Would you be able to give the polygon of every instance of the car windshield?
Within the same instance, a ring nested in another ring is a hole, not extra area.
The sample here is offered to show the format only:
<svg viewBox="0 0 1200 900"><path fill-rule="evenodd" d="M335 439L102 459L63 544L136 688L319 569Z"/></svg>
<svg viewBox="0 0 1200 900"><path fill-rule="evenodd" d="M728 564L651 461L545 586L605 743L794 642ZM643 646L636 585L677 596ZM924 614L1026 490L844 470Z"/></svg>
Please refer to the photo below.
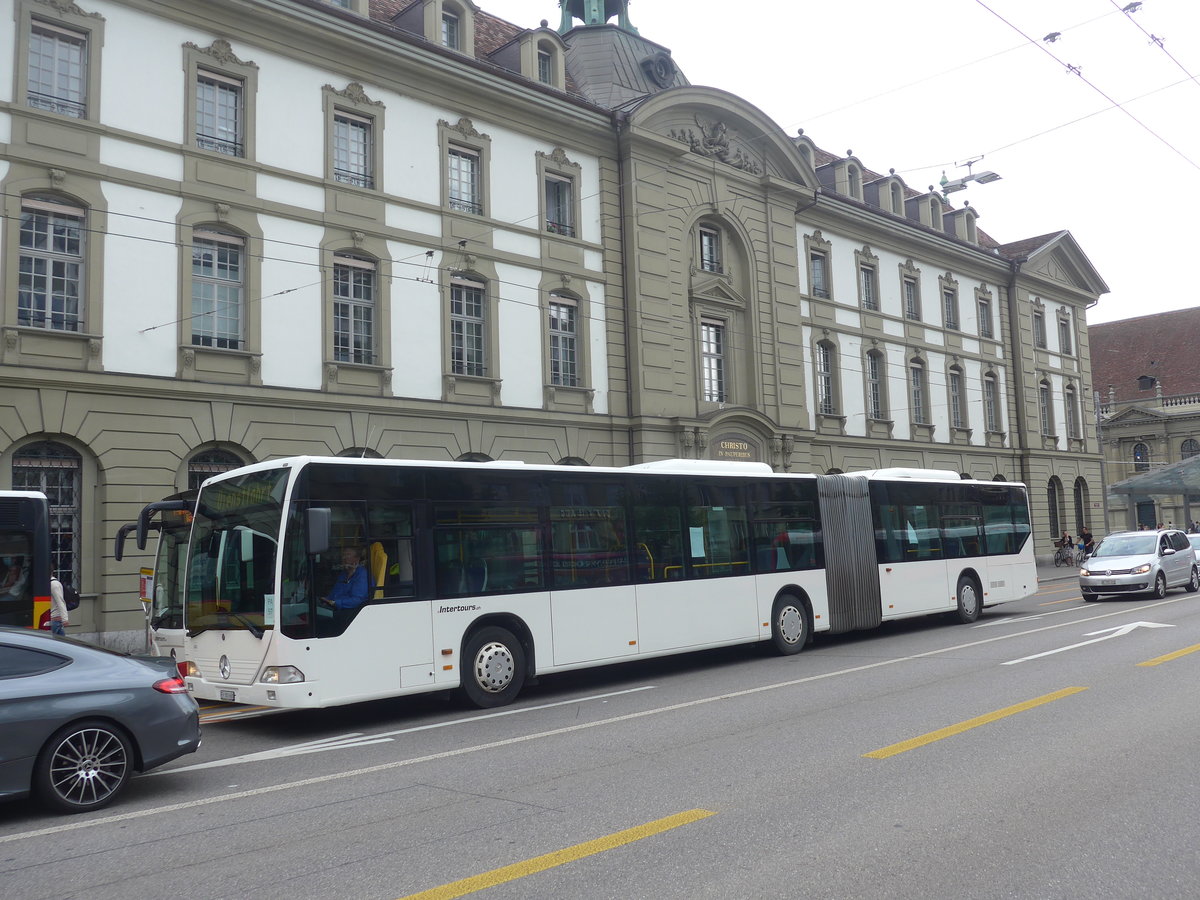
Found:
<svg viewBox="0 0 1200 900"><path fill-rule="evenodd" d="M238 475L201 489L189 547L184 624L191 636L207 629L248 630L261 637L264 629L273 626L277 537L281 524L282 500L290 471L284 468Z"/></svg>
<svg viewBox="0 0 1200 900"><path fill-rule="evenodd" d="M1116 535L1105 538L1097 547L1093 557L1147 556L1155 553L1157 546L1158 538L1155 533L1143 533L1139 534Z"/></svg>

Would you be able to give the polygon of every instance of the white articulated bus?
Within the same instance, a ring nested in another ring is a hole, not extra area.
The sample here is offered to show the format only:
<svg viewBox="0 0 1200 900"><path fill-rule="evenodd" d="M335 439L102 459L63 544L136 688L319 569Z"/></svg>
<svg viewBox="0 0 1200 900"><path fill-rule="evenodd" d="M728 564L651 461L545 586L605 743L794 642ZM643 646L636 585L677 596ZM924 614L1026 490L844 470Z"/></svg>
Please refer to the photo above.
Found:
<svg viewBox="0 0 1200 900"><path fill-rule="evenodd" d="M972 623L984 606L1023 598L1037 590L1026 488L1016 483L961 480L950 472L894 469L840 475L777 475L763 464L671 460L622 468L602 468L299 457L254 465L210 478L201 488L190 540L184 613L187 684L195 697L285 707L318 707L457 687L482 708L509 703L534 675L742 643L770 641L781 654L798 653L814 633L868 629L888 620L945 612Z"/></svg>

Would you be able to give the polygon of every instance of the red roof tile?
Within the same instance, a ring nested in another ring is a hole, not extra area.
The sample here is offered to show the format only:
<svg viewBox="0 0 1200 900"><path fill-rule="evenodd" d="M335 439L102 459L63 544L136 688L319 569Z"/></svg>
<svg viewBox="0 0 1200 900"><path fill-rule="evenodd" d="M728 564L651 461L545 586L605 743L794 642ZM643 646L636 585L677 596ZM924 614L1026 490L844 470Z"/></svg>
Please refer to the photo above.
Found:
<svg viewBox="0 0 1200 900"><path fill-rule="evenodd" d="M1154 401L1155 389L1139 390L1138 381L1139 376L1151 376L1160 383L1164 396L1200 393L1200 307L1088 326L1094 389L1099 392L1101 403L1108 403L1110 384L1116 402L1141 400Z"/></svg>

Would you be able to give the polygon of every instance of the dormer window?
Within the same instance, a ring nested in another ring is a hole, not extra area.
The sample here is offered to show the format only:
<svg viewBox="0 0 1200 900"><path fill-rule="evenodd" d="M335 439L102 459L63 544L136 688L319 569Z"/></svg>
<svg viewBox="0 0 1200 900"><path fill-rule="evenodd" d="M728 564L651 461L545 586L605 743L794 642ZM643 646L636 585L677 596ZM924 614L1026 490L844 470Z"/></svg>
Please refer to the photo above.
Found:
<svg viewBox="0 0 1200 900"><path fill-rule="evenodd" d="M1139 391L1145 391L1154 389L1157 383L1156 377L1144 375L1138 377L1137 382Z"/></svg>
<svg viewBox="0 0 1200 900"><path fill-rule="evenodd" d="M537 65L538 81L544 84L553 84L553 58L549 51L539 49L538 54Z"/></svg>
<svg viewBox="0 0 1200 900"><path fill-rule="evenodd" d="M460 21L459 16L445 9L442 14L441 33L441 44L450 49L461 50Z"/></svg>
<svg viewBox="0 0 1200 900"><path fill-rule="evenodd" d="M861 173L857 167L850 164L847 168L847 195L858 200L862 200L862 178Z"/></svg>
<svg viewBox="0 0 1200 900"><path fill-rule="evenodd" d="M891 198L891 212L897 215L903 215L904 210L903 191L898 183L892 182L889 193Z"/></svg>

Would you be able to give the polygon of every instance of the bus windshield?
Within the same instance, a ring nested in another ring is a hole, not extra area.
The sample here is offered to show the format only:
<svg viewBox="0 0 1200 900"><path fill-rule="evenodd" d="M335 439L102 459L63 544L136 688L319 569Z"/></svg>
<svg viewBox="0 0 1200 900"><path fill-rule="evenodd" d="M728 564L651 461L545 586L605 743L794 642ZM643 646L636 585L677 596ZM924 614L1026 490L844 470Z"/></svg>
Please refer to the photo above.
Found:
<svg viewBox="0 0 1200 900"><path fill-rule="evenodd" d="M277 537L280 528L284 494L290 469L276 469L248 473L202 488L191 534L185 605L185 625L190 636L212 628L249 631L259 637L275 623L274 579L276 563Z"/></svg>

